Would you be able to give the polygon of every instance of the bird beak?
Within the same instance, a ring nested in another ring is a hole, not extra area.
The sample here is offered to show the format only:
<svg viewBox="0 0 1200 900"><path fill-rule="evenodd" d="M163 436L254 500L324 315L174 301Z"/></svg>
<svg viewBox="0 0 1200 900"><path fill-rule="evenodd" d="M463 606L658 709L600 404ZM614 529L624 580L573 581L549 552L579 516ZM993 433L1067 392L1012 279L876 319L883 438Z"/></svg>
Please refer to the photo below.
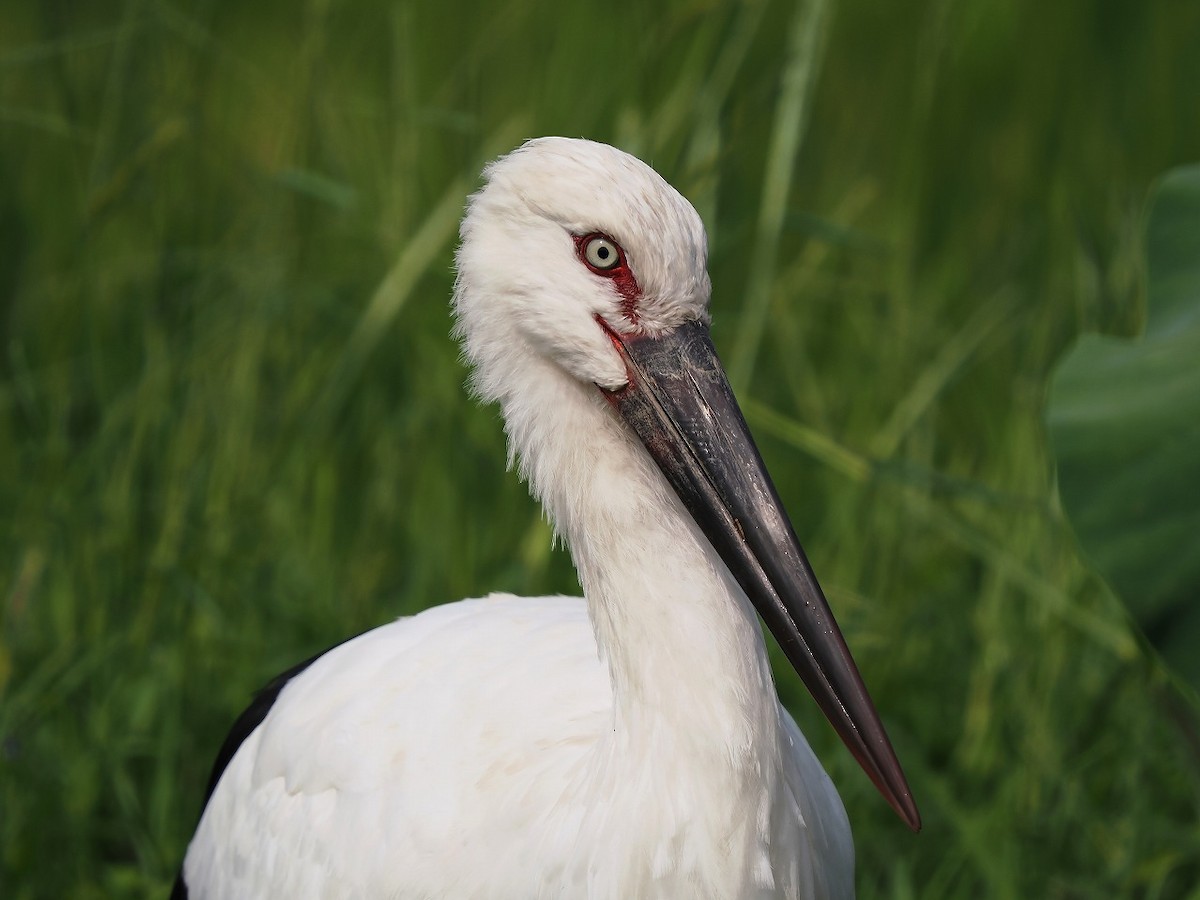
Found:
<svg viewBox="0 0 1200 900"><path fill-rule="evenodd" d="M600 321L625 363L629 380L625 387L601 391L641 440L673 488L754 605L831 724L891 806L912 830L920 830L920 817L900 765L847 646L788 519L745 422L704 324L693 321L657 337L619 334Z"/></svg>

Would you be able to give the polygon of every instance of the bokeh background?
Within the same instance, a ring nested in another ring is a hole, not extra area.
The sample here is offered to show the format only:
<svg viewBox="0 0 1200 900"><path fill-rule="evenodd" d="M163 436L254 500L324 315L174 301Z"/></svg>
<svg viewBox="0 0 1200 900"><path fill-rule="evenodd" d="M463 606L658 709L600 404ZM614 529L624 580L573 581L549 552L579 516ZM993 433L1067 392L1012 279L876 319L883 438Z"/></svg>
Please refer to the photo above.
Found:
<svg viewBox="0 0 1200 900"><path fill-rule="evenodd" d="M1200 5L1192 0L825 0L622 4L173 0L80 3L0 1L0 895L6 898L164 897L195 823L209 764L231 719L271 675L344 637L427 605L498 590L577 592L570 562L505 462L498 416L466 398L448 311L457 220L484 162L532 135L563 134L608 140L645 158L695 203L710 227L714 333L783 496L905 763L927 826L912 836L890 812L783 667L779 686L841 789L857 836L860 898L1200 897L1200 750L1192 709L1081 551L1059 502L1044 420L1048 378L1081 332L1136 333L1145 319L1143 232L1148 191L1167 168L1200 160Z"/></svg>

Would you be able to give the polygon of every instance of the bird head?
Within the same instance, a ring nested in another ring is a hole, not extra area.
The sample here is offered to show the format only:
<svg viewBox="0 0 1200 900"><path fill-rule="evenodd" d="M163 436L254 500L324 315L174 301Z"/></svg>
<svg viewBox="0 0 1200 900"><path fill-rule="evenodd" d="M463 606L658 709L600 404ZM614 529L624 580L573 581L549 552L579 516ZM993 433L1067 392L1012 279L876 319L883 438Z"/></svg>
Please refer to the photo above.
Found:
<svg viewBox="0 0 1200 900"><path fill-rule="evenodd" d="M613 350L609 334L662 334L688 321L708 321L707 308L711 289L707 268L707 241L703 224L691 204L647 164L608 145L584 140L551 137L532 140L485 169L486 186L472 198L462 224L454 305L466 354L482 376L481 391L489 400L497 397L487 382L490 359L530 350L550 360L581 381L614 390L626 383L625 367Z"/></svg>

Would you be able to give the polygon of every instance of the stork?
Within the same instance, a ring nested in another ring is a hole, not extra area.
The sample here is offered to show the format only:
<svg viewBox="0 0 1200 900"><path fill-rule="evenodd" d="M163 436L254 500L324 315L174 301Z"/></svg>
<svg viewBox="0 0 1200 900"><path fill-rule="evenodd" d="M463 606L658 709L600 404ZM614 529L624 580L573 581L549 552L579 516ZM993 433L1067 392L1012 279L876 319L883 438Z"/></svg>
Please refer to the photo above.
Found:
<svg viewBox="0 0 1200 900"><path fill-rule="evenodd" d="M890 804L914 830L920 819L899 763L747 429L709 338L707 236L693 207L648 165L607 145L572 138L535 139L491 164L462 221L453 307L476 393L502 410L512 460L573 555L584 598L494 595L438 606L360 635L278 677L239 719L222 750L173 896L201 900L377 898L852 898L853 848L847 816L835 789L775 691L759 614L829 720Z"/></svg>

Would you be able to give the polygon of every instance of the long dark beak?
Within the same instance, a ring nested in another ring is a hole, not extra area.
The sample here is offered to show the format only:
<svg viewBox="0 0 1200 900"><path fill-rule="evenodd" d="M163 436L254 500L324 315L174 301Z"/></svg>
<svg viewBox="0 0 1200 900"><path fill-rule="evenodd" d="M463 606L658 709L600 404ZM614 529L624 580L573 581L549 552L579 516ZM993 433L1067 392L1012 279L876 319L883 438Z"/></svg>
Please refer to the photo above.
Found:
<svg viewBox="0 0 1200 900"><path fill-rule="evenodd" d="M735 399L704 323L688 323L659 337L620 335L601 322L627 365L629 385L604 394L645 445L664 475L752 602L831 724L891 806L914 831L921 827L920 817L896 755L831 611L792 528Z"/></svg>

